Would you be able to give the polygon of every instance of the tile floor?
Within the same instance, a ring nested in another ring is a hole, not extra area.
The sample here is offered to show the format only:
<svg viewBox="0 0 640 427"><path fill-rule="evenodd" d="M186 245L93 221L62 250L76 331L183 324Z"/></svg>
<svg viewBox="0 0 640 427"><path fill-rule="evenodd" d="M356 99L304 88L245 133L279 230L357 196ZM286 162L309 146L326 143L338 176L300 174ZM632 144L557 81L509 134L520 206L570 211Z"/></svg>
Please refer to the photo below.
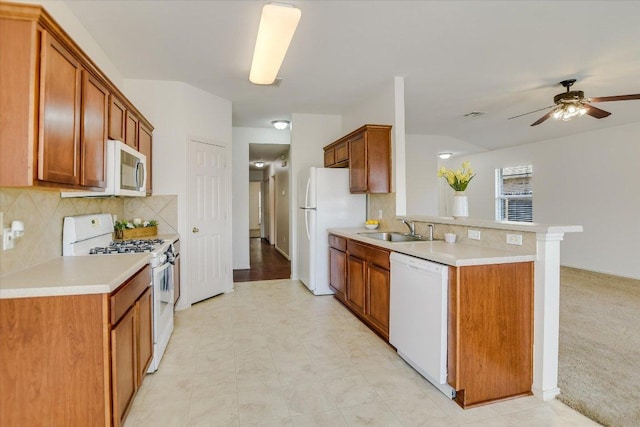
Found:
<svg viewBox="0 0 640 427"><path fill-rule="evenodd" d="M127 419L126 427L151 426L386 426L536 426L593 426L598 425L558 401L543 402L532 396L465 410L443 395L398 357L395 352L331 297L314 297L297 281L277 280L273 281L235 283L235 292L217 297L176 313L176 327L158 372L146 377Z"/></svg>

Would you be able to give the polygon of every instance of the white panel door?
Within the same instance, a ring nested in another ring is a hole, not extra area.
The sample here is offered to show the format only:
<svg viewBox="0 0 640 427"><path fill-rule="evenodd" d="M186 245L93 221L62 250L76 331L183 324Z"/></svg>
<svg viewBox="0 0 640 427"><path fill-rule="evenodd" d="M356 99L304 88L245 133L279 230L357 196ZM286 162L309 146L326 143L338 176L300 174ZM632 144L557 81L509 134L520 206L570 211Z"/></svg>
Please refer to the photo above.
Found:
<svg viewBox="0 0 640 427"><path fill-rule="evenodd" d="M190 231L189 248L189 255L190 299L192 304L222 293L225 289L225 262L224 245L225 231L227 227L225 153L224 147L199 142L191 140L189 148L189 227Z"/></svg>

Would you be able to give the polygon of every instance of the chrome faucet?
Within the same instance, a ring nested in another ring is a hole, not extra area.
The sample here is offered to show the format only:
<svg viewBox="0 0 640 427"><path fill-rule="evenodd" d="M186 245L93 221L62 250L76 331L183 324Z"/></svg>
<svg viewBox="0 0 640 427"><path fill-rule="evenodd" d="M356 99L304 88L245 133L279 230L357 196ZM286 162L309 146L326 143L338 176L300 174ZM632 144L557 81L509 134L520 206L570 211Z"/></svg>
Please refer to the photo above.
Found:
<svg viewBox="0 0 640 427"><path fill-rule="evenodd" d="M433 235L434 229L434 224L428 224L429 232L428 239L429 241L433 241L434 239Z"/></svg>
<svg viewBox="0 0 640 427"><path fill-rule="evenodd" d="M409 228L409 235L414 236L415 234L415 225L414 221L409 220L405 219L402 219L401 222Z"/></svg>

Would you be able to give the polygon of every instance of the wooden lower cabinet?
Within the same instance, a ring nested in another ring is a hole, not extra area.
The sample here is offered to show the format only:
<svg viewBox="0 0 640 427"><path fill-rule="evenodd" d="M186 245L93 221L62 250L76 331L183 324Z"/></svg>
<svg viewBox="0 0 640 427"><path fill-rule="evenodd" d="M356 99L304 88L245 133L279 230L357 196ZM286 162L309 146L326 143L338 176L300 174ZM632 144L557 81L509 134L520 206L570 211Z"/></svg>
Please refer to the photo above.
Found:
<svg viewBox="0 0 640 427"><path fill-rule="evenodd" d="M456 402L465 408L516 396L531 394L533 355L533 262L449 268L448 323L448 382L457 391Z"/></svg>
<svg viewBox="0 0 640 427"><path fill-rule="evenodd" d="M137 338L135 316L135 307L132 307L123 317L118 324L111 330L112 356L111 360L112 370L112 385L114 425L123 425L126 413L131 403L137 389L137 372L136 339Z"/></svg>
<svg viewBox="0 0 640 427"><path fill-rule="evenodd" d="M343 302L347 301L346 300L347 270L346 271L347 257L346 253L337 249L330 247L329 250L329 261L330 267L329 286L335 293L336 298Z"/></svg>
<svg viewBox="0 0 640 427"><path fill-rule="evenodd" d="M374 327L382 334L388 338L389 328L390 292L390 270L378 266L374 264L368 264L367 269L367 279L366 296L367 306L365 312L365 316Z"/></svg>
<svg viewBox="0 0 640 427"><path fill-rule="evenodd" d="M329 268L330 286L336 293L336 298L342 302L368 326L388 341L389 327L390 281L389 259L390 251L333 235L329 235Z"/></svg>
<svg viewBox="0 0 640 427"><path fill-rule="evenodd" d="M364 315L366 303L365 301L366 295L366 268L367 266L364 260L348 255L348 277L346 297L347 306L360 315Z"/></svg>
<svg viewBox="0 0 640 427"><path fill-rule="evenodd" d="M122 426L151 358L152 348L151 321L151 272L149 266L145 266L111 294L68 295L24 298L0 299L0 412L0 426Z"/></svg>

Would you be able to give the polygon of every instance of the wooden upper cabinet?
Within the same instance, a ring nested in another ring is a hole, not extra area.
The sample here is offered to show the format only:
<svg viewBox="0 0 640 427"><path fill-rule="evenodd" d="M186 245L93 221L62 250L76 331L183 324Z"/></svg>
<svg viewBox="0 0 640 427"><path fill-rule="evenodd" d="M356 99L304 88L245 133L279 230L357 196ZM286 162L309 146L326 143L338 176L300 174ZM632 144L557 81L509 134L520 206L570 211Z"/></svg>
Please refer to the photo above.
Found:
<svg viewBox="0 0 640 427"><path fill-rule="evenodd" d="M389 193L391 189L391 126L381 125L366 125L351 134L349 141L350 187L352 193Z"/></svg>
<svg viewBox="0 0 640 427"><path fill-rule="evenodd" d="M41 6L0 1L0 142L2 146L0 158L0 187L16 187L39 186L64 189L102 190L105 186L106 139L111 136L138 148L138 123L144 121L148 128L153 129L143 117Z"/></svg>
<svg viewBox="0 0 640 427"><path fill-rule="evenodd" d="M81 85L82 67L79 61L60 43L46 31L42 31L41 46L40 95L39 123L38 166L38 179L48 182L75 185L80 184L80 125L81 103Z"/></svg>
<svg viewBox="0 0 640 427"><path fill-rule="evenodd" d="M334 142L324 148L324 167L348 167L350 171L350 193L389 193L391 189L391 126L385 125L375 125L367 124Z"/></svg>
<svg viewBox="0 0 640 427"><path fill-rule="evenodd" d="M139 121L138 117L128 110L127 110L126 114L125 131L125 138L124 142L128 145L137 150L138 148L138 131Z"/></svg>
<svg viewBox="0 0 640 427"><path fill-rule="evenodd" d="M349 141L349 167L350 171L349 176L350 180L350 189L351 193L366 193L368 189L367 182L367 150L364 133L360 133Z"/></svg>
<svg viewBox="0 0 640 427"><path fill-rule="evenodd" d="M152 195L152 130L140 121L139 127L138 138L138 151L146 156L147 163L146 168L147 173L146 182L146 191L147 195Z"/></svg>
<svg viewBox="0 0 640 427"><path fill-rule="evenodd" d="M81 153L81 185L87 187L105 188L106 184L105 164L106 148L106 143L108 136L108 121L109 93L105 86L96 78L85 71L83 79L82 98L82 130Z"/></svg>
<svg viewBox="0 0 640 427"><path fill-rule="evenodd" d="M346 139L342 139L335 142L324 148L324 167L349 167L349 155L348 142Z"/></svg>
<svg viewBox="0 0 640 427"><path fill-rule="evenodd" d="M124 142L125 138L126 110L125 104L112 94L110 97L109 116L109 131L108 135L110 139L117 140Z"/></svg>

